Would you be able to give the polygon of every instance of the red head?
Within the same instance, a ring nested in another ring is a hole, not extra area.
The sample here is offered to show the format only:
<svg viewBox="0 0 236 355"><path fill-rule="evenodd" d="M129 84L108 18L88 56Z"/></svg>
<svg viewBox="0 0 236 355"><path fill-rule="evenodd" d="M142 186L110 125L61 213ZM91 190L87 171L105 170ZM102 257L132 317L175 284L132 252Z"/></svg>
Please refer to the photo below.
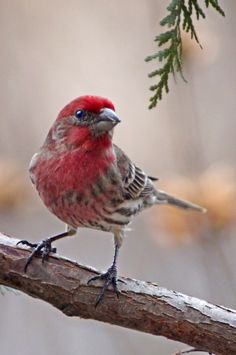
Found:
<svg viewBox="0 0 236 355"><path fill-rule="evenodd" d="M101 138L111 141L114 126L121 121L116 114L114 106L110 100L102 97L85 95L77 98L69 103L61 110L49 134L51 139L57 144L65 144L68 146L88 146L92 140L94 144L96 140L101 141Z"/></svg>
<svg viewBox="0 0 236 355"><path fill-rule="evenodd" d="M92 113L97 114L99 113L101 109L106 108L108 108L114 111L115 111L114 105L113 105L111 101L106 98L101 97L97 96L86 95L77 98L72 101L65 106L60 112L57 119L60 119L64 117L74 115L77 110L85 110Z"/></svg>

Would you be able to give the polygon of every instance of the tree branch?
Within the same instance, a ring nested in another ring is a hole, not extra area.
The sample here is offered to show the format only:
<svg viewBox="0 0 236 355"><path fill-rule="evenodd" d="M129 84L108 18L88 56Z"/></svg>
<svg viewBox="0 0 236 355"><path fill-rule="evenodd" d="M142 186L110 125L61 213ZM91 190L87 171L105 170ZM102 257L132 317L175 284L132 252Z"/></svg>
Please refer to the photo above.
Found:
<svg viewBox="0 0 236 355"><path fill-rule="evenodd" d="M217 354L236 354L236 311L220 306L216 306L203 301L174 291L170 291L151 283L124 278L125 284L121 283L120 287L122 294L118 300L113 291L108 291L103 302L96 309L94 306L96 298L101 289L101 282L97 281L93 284L87 285L88 279L98 272L91 268L61 257L56 254L43 264L39 258L35 258L29 267L27 273L23 272L24 265L29 252L28 248L16 247L17 240L0 234L0 284L15 288L34 297L48 302L68 316L78 316L84 318L89 318L157 335L161 335L190 345L198 349Z"/></svg>

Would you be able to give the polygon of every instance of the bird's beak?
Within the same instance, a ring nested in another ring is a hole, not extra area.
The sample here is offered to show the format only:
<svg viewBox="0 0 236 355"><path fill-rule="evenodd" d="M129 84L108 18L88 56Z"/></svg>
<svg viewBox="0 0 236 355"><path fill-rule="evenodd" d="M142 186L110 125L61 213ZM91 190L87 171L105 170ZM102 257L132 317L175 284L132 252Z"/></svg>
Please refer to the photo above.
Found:
<svg viewBox="0 0 236 355"><path fill-rule="evenodd" d="M95 124L96 127L95 128L96 134L99 134L110 131L115 126L122 121L120 119L117 115L112 109L106 108L104 108L100 111L98 119Z"/></svg>

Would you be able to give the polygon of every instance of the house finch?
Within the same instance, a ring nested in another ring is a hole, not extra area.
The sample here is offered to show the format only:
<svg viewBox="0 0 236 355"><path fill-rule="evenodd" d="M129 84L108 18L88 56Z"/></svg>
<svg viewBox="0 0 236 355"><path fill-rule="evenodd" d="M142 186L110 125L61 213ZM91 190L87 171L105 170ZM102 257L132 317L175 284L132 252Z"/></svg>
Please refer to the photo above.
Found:
<svg viewBox="0 0 236 355"><path fill-rule="evenodd" d="M112 285L115 292L119 295L116 263L119 250L122 244L126 229L133 217L145 208L158 204L169 204L186 209L192 209L198 211L205 211L201 207L186 201L178 199L166 193L155 188L153 182L158 179L146 175L140 168L135 165L119 147L112 143L113 129L120 121L111 102L105 98L94 96L82 96L74 100L64 107L53 124L40 151L33 156L29 169L31 179L44 203L50 211L68 225L65 232L33 244L25 240L18 242L32 247L33 251L27 260L25 267L25 272L35 254L41 254L43 261L47 258L48 254L55 251L51 243L58 239L75 234L78 227L86 227L113 233L114 238L115 250L113 262L107 272L92 278L89 282L100 278L104 280L104 285L96 303L97 304L101 301L107 288Z"/></svg>

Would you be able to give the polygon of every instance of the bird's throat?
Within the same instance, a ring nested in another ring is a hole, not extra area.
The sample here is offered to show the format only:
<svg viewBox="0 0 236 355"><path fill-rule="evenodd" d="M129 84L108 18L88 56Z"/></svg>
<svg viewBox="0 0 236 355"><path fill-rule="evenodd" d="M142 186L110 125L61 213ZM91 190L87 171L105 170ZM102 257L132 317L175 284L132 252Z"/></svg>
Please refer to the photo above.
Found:
<svg viewBox="0 0 236 355"><path fill-rule="evenodd" d="M89 150L99 151L103 151L112 147L112 139L111 135L107 132L97 137L95 137L87 127L81 127L78 129L74 128L69 131L71 132L68 132L67 143L67 148L72 149L70 148L75 149L79 148L86 151Z"/></svg>

